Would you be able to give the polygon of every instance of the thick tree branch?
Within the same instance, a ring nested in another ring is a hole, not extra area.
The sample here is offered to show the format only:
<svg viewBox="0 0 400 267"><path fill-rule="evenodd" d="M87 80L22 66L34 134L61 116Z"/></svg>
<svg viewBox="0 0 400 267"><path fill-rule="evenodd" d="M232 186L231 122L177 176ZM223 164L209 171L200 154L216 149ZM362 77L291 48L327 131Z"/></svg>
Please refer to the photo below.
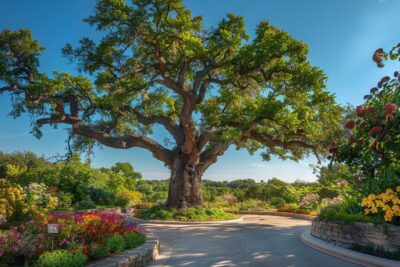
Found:
<svg viewBox="0 0 400 267"><path fill-rule="evenodd" d="M78 123L73 125L73 133L83 136L95 139L100 143L109 147L117 148L122 149L128 149L134 147L138 147L146 149L152 153L153 157L169 165L173 164L174 153L167 149L162 146L155 141L147 137L142 135L132 134L128 134L116 137L107 134L103 132L97 130L92 127L84 125L83 123Z"/></svg>
<svg viewBox="0 0 400 267"><path fill-rule="evenodd" d="M145 125L151 125L156 123L164 126L168 131L174 138L178 147L182 146L184 142L184 134L181 127L180 127L171 119L167 117L161 116L144 116L139 110L132 108L131 107L131 112L135 115L139 122Z"/></svg>
<svg viewBox="0 0 400 267"><path fill-rule="evenodd" d="M230 143L220 141L222 142L215 142L211 143L209 147L204 151L200 154L200 158L201 172L203 173L207 170L209 166L216 162L218 157L224 154L225 152L229 147Z"/></svg>

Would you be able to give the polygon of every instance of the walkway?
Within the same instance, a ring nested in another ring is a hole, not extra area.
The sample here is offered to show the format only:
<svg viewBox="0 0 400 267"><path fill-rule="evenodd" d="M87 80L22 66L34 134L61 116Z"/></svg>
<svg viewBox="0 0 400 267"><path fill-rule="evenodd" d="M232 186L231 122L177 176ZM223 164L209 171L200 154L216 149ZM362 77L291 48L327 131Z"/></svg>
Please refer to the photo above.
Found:
<svg viewBox="0 0 400 267"><path fill-rule="evenodd" d="M300 234L310 227L311 222L287 217L260 215L244 215L244 222L232 224L189 225L144 224L148 229L159 236L161 243L161 255L149 266L171 266L175 267L182 266L206 267L213 266L264 266L272 267L276 266L321 267L344 267L357 266L331 256L324 254L306 246L300 242Z"/></svg>

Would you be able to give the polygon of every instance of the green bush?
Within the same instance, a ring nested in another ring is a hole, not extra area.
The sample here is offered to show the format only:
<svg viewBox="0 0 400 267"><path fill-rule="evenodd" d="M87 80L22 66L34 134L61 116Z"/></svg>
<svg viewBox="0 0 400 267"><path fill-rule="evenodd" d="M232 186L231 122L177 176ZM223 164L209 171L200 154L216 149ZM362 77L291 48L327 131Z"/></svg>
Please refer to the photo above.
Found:
<svg viewBox="0 0 400 267"><path fill-rule="evenodd" d="M97 245L93 246L89 256L91 258L89 259L97 260L106 257L109 253L110 250L108 246L106 245L99 245L95 244Z"/></svg>
<svg viewBox="0 0 400 267"><path fill-rule="evenodd" d="M381 219L377 217L373 217L367 216L362 213L353 214L349 214L345 211L332 207L328 207L321 211L321 212L319 216L318 215L318 220L329 221L337 221L346 223L359 222L370 222L376 224L384 223L383 219Z"/></svg>
<svg viewBox="0 0 400 267"><path fill-rule="evenodd" d="M65 250L57 250L50 252L46 252L41 255L35 265L35 267L78 267L85 266L86 260L87 260L86 256L81 253L73 254L72 252Z"/></svg>
<svg viewBox="0 0 400 267"><path fill-rule="evenodd" d="M75 204L75 208L79 210L92 209L96 208L96 206L95 204L89 195L86 195L83 199Z"/></svg>
<svg viewBox="0 0 400 267"><path fill-rule="evenodd" d="M73 199L73 195L70 193L60 192L57 194L58 200L57 209L60 210L66 210L70 208L71 208Z"/></svg>
<svg viewBox="0 0 400 267"><path fill-rule="evenodd" d="M140 234L136 232L135 232L125 235L126 245L126 247L129 249L135 248L141 245L145 242L145 236Z"/></svg>
<svg viewBox="0 0 400 267"><path fill-rule="evenodd" d="M285 205L286 204L284 199L280 197L273 197L272 199L271 197L270 204L276 207L281 207Z"/></svg>
<svg viewBox="0 0 400 267"><path fill-rule="evenodd" d="M109 249L110 253L115 253L123 251L125 249L126 245L125 239L120 235L118 234L114 234L116 235L111 236L106 239L107 246Z"/></svg>
<svg viewBox="0 0 400 267"><path fill-rule="evenodd" d="M94 201L96 205L111 205L114 203L115 199L115 195L112 193L102 188L98 188L91 186L89 186L88 190L88 194L93 201Z"/></svg>

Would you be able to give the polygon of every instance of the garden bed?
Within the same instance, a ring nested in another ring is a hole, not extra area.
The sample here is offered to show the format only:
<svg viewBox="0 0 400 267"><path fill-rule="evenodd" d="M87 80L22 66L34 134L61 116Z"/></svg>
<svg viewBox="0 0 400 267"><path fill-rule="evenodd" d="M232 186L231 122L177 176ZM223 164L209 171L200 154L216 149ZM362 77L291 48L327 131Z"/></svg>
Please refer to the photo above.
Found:
<svg viewBox="0 0 400 267"><path fill-rule="evenodd" d="M145 220L175 221L184 222L198 222L221 221L227 221L239 219L238 216L231 213L225 212L224 210L215 208L208 208L210 209L200 207L177 210L179 209L166 209L162 206L154 206L154 207L147 209L143 211L139 214L139 218Z"/></svg>
<svg viewBox="0 0 400 267"><path fill-rule="evenodd" d="M83 266L88 263L122 252L127 249L135 249L146 242L146 238L144 229L131 220L127 220L125 216L121 214L112 212L102 212L94 211L92 212L56 212L52 213L46 218L46 222L38 222L30 221L25 223L0 232L0 251L1 255L0 262L0 266L22 266L28 264L42 267L53 266L51 267L64 266ZM143 252L139 254L142 257L149 255Z"/></svg>

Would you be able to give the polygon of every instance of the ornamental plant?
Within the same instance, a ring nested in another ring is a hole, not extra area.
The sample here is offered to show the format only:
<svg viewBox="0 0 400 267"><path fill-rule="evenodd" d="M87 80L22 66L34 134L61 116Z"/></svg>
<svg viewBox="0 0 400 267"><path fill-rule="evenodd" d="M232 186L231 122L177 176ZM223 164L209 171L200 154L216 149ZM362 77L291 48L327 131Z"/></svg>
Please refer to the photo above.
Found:
<svg viewBox="0 0 400 267"><path fill-rule="evenodd" d="M124 215L108 212L72 213L62 212L56 212L49 214L47 221L50 223L57 223L59 226L59 234L52 236L55 249L61 249L70 251L74 254L82 254L93 259L103 257L110 252L122 251L125 247L132 248L140 245L144 238L144 230L135 223L131 221L127 221ZM50 237L47 231L47 223L43 223L35 221L30 221L7 230L0 230L0 267L3 263L7 266L13 265L14 259L21 258L30 263L51 248Z"/></svg>
<svg viewBox="0 0 400 267"><path fill-rule="evenodd" d="M32 183L28 187L24 188L17 184L4 179L0 179L0 207L1 223L11 222L10 223L26 221L33 219L43 222L46 220L46 215L49 209L55 208L58 202L57 198L48 193L48 189L46 185L42 184Z"/></svg>
<svg viewBox="0 0 400 267"><path fill-rule="evenodd" d="M368 197L363 198L361 204L363 208L364 206L364 211L365 215L372 214L379 214L383 215L385 221L390 222L400 219L400 186L397 186L395 191L391 189L387 189L383 192L377 195L373 194L368 195Z"/></svg>
<svg viewBox="0 0 400 267"><path fill-rule="evenodd" d="M348 134L343 139L334 141L330 150L332 159L348 165L353 176L349 181L354 190L362 195L377 194L384 191L388 188L395 189L400 183L399 179L400 175L400 115L398 107L400 106L400 76L398 70L391 76L385 76L364 97L364 103L356 107L354 119L347 121L344 126ZM373 58L378 67L383 67L386 60L398 60L400 51L400 43L387 52L382 49L375 50Z"/></svg>
<svg viewBox="0 0 400 267"><path fill-rule="evenodd" d="M311 193L304 196L299 204L302 208L310 210L315 209L317 208L319 204L320 196L316 193Z"/></svg>

